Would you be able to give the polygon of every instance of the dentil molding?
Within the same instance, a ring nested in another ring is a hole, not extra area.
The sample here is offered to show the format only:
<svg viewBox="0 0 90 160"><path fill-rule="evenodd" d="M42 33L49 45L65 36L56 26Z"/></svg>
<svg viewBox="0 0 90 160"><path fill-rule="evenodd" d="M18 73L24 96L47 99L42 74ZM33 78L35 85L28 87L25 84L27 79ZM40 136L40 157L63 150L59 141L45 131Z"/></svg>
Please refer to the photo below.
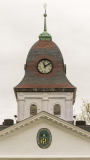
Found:
<svg viewBox="0 0 90 160"><path fill-rule="evenodd" d="M49 95L67 95L68 96L73 95L73 92L17 92L17 95L21 96L28 95L44 95L42 96L46 95L44 96Z"/></svg>

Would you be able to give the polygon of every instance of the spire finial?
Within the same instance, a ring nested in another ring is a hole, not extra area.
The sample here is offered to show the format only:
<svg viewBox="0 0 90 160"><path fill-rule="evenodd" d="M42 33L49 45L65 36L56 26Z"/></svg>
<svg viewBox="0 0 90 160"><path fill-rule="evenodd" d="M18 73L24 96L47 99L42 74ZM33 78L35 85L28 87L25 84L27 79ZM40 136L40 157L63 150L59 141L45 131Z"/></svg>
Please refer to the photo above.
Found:
<svg viewBox="0 0 90 160"><path fill-rule="evenodd" d="M45 12L43 16L44 16L44 29L43 33L39 35L39 40L52 40L52 39L51 35L47 32L46 23L46 19L47 15L46 12L46 8L47 4L46 3L42 6L44 6Z"/></svg>
<svg viewBox="0 0 90 160"><path fill-rule="evenodd" d="M47 31L46 24L46 15L47 17L46 10L47 4L46 3L43 5L45 10L44 17L44 31Z"/></svg>
<svg viewBox="0 0 90 160"><path fill-rule="evenodd" d="M47 4L46 3L42 6L44 6L45 12L46 14L46 10Z"/></svg>

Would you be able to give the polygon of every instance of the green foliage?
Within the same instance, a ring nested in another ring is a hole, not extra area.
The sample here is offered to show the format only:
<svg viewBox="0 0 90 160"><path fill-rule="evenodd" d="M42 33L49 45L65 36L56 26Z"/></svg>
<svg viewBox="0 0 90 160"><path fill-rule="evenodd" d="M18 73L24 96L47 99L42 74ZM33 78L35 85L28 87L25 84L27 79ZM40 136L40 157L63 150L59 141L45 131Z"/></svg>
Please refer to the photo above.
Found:
<svg viewBox="0 0 90 160"><path fill-rule="evenodd" d="M80 106L81 110L81 112L78 116L76 113L76 120L82 120L86 121L86 124L90 124L90 102L87 100L83 100L82 98L82 103L83 101L81 108Z"/></svg>

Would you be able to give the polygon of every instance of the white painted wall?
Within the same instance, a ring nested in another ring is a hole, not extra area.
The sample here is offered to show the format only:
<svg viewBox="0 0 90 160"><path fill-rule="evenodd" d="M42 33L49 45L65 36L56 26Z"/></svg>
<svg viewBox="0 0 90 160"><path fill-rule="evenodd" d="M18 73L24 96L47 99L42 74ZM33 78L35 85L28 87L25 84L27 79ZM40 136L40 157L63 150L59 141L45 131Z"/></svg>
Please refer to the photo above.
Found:
<svg viewBox="0 0 90 160"><path fill-rule="evenodd" d="M59 104L61 107L61 115L58 116L58 117L67 121L73 121L73 92L17 92L17 96L18 110L17 108L18 114L17 112L18 117L17 121L21 121L29 117L30 117L30 107L33 103L34 104L37 106L37 113L42 112L40 111L45 111L53 115L54 114L54 110L53 109L55 104Z"/></svg>
<svg viewBox="0 0 90 160"><path fill-rule="evenodd" d="M90 138L88 138L79 133L75 132L77 131L72 131L72 129L65 127L67 126L62 126L62 124L58 124L54 122L49 119L45 118L40 118L29 124L27 124L24 126L22 125L19 129L15 129L15 130L8 133L3 136L0 136L0 157L4 155L4 156L8 156L7 157L12 155L17 157L21 155L22 157L25 156L29 157L30 156L43 156L44 158L45 154L47 157L48 155L55 156L67 157L73 155L73 157L78 156L78 157L81 156L89 155L90 158ZM37 143L37 134L40 128L48 128L50 131L52 136L52 140L51 144L49 148L45 149L40 148Z"/></svg>

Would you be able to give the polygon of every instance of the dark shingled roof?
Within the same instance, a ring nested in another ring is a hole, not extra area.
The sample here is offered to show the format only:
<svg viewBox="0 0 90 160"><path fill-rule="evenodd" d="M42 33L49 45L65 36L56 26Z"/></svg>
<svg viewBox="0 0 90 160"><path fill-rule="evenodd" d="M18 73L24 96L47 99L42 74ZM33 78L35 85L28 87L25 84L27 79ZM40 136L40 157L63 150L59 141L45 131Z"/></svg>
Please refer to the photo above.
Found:
<svg viewBox="0 0 90 160"><path fill-rule="evenodd" d="M47 49L45 48L50 49L52 48L52 49L56 48L57 50L57 47L55 43L53 41L49 40L41 40L37 42L36 41L35 46L34 44L32 48L41 48L39 49L43 48Z"/></svg>
<svg viewBox="0 0 90 160"><path fill-rule="evenodd" d="M21 84L22 84L22 87L24 87L24 84L26 87L25 83L26 84L31 84L29 85L26 86L28 87L33 88L34 84L36 86L41 86L42 89L44 85L48 87L48 89L50 85L51 86L50 89L52 87L51 84L55 85L54 89L55 88L59 88L60 85L60 88L74 88L74 86L72 86L68 80L63 72L65 71L58 71L54 76L50 77L43 77L45 78L37 76L36 78L36 75L31 71L26 71L26 73L24 79L22 81L18 86L17 88L20 88L20 84Z"/></svg>
<svg viewBox="0 0 90 160"><path fill-rule="evenodd" d="M61 52L57 46L53 41L47 40L41 40L37 42L32 46L32 47L29 52L27 57L25 71L25 75L21 82L14 88L16 92L17 91L22 91L19 89L27 88L25 89L34 88L62 88L73 89L73 92L77 89L70 83L65 74L65 70L63 58ZM42 74L38 72L37 68L37 64L40 59L44 59L45 58L50 59L52 61L53 67L53 71L48 74Z"/></svg>
<svg viewBox="0 0 90 160"><path fill-rule="evenodd" d="M80 125L76 127L82 128L82 129L87 131L90 132L90 125L86 125L80 126Z"/></svg>
<svg viewBox="0 0 90 160"><path fill-rule="evenodd" d="M9 127L11 126L6 126L0 125L0 131Z"/></svg>

